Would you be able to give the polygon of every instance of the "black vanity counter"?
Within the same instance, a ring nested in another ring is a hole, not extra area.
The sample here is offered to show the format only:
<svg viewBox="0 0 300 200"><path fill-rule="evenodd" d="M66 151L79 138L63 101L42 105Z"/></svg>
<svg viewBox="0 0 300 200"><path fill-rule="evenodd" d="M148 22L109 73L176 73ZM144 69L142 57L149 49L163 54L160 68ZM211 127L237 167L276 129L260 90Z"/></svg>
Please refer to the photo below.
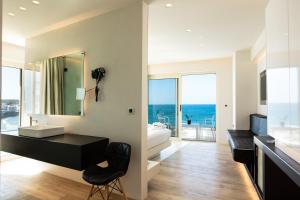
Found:
<svg viewBox="0 0 300 200"><path fill-rule="evenodd" d="M90 165L99 163L105 160L104 155L105 150L109 142L109 138L82 135L74 134L66 134L54 136L43 138L35 138L31 137L21 136L16 132L10 133L1 133L1 150L6 152L18 155L61 166L77 170L83 170Z"/></svg>
<svg viewBox="0 0 300 200"><path fill-rule="evenodd" d="M270 160L287 175L299 188L300 190L300 164L291 158L277 147L276 147L274 143L270 143L270 141L274 140L272 137L268 136L255 136L254 138L254 142L259 148L263 150L264 154L267 155Z"/></svg>
<svg viewBox="0 0 300 200"><path fill-rule="evenodd" d="M254 153L254 145L253 140L254 134L249 130L228 130L229 136L229 138L228 138L232 153L233 159L234 161L244 163L250 163L253 161Z"/></svg>

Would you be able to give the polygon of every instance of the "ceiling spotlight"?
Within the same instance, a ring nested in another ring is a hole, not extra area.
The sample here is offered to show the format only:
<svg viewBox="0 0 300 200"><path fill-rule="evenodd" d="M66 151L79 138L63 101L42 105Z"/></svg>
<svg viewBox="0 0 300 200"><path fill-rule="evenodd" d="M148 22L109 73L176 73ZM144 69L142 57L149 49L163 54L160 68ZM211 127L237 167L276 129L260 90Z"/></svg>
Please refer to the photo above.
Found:
<svg viewBox="0 0 300 200"><path fill-rule="evenodd" d="M167 8L169 8L173 7L173 4L169 3L168 3L164 6Z"/></svg>
<svg viewBox="0 0 300 200"><path fill-rule="evenodd" d="M13 16L15 16L15 14L10 12L9 11L8 15Z"/></svg>
<svg viewBox="0 0 300 200"><path fill-rule="evenodd" d="M35 0L34 0L31 2L37 5L41 4L40 3L39 1Z"/></svg>
<svg viewBox="0 0 300 200"><path fill-rule="evenodd" d="M18 8L23 11L26 11L27 9L25 7L21 6Z"/></svg>
<svg viewBox="0 0 300 200"><path fill-rule="evenodd" d="M193 30L190 29L186 29L186 32L191 32Z"/></svg>

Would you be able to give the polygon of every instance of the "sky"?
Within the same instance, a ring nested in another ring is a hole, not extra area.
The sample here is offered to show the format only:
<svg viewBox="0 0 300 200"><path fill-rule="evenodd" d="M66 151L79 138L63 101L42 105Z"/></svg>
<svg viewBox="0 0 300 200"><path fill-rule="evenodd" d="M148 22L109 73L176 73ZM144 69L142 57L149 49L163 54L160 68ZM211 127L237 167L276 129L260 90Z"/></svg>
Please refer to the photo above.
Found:
<svg viewBox="0 0 300 200"><path fill-rule="evenodd" d="M215 74L207 74L205 75L188 75L182 77L182 104L216 104L216 78ZM176 79L161 79L159 80L149 80L149 104L176 104Z"/></svg>
<svg viewBox="0 0 300 200"><path fill-rule="evenodd" d="M299 67L287 67L285 68L276 68L268 69L267 75L268 77L268 84L273 86L271 87L267 87L268 99L267 98L268 103L272 104L276 103L279 104L298 103L299 101L299 76L300 72L298 68Z"/></svg>
<svg viewBox="0 0 300 200"><path fill-rule="evenodd" d="M161 79L159 80L149 80L149 104L176 104L176 79Z"/></svg>
<svg viewBox="0 0 300 200"><path fill-rule="evenodd" d="M213 74L207 74L205 75L188 75L182 77L182 104L216 104L216 76ZM159 80L149 80L149 104L176 104L176 79L161 79ZM2 99L20 99L20 89L19 85L20 77L19 70L15 68L3 67L2 70Z"/></svg>
<svg viewBox="0 0 300 200"><path fill-rule="evenodd" d="M6 67L2 67L2 86L1 84L2 99L19 99L20 97L20 70L15 68Z"/></svg>

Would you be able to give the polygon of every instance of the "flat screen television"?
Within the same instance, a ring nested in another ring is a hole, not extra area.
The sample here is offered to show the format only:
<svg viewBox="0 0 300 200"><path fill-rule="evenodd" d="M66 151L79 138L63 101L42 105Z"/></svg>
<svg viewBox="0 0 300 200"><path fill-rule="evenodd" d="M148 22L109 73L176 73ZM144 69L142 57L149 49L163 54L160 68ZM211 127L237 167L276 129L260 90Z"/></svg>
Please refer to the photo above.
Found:
<svg viewBox="0 0 300 200"><path fill-rule="evenodd" d="M266 105L267 103L267 77L266 70L264 70L264 71L260 73L260 104L262 105Z"/></svg>

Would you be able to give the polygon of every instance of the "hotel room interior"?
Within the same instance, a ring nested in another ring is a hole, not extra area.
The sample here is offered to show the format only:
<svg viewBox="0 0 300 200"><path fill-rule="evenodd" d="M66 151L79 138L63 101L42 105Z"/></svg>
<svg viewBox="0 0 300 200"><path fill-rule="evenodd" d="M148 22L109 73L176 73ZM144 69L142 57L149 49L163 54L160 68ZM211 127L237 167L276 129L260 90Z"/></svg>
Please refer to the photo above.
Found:
<svg viewBox="0 0 300 200"><path fill-rule="evenodd" d="M0 0L2 13L1 77L1 105L0 200L78 200L82 199L191 200L300 200L300 0L90 0Z"/></svg>

